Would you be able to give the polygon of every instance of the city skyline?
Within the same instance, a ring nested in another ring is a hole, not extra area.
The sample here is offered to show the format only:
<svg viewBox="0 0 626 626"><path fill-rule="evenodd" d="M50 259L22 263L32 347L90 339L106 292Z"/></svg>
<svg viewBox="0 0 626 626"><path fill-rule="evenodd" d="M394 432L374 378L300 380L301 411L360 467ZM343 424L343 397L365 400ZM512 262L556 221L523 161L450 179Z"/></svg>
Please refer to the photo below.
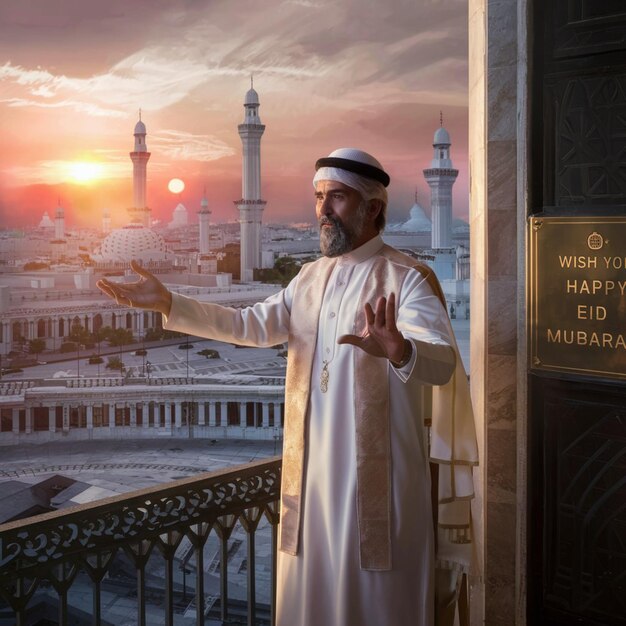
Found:
<svg viewBox="0 0 626 626"><path fill-rule="evenodd" d="M12 0L0 6L0 130L3 146L0 156L0 218L2 227L33 226L61 200L69 226L100 226L102 209L109 209L115 226L127 222L126 208L132 205L132 131L141 107L151 158L148 168L148 203L155 218L167 222L178 202L183 202L195 220L205 186L213 221L237 220L237 210L233 203L241 195L241 146L236 126L243 120L243 100L253 74L260 101L260 116L267 129L262 148L262 196L268 201L264 222L310 221L313 215L312 180L314 161L339 145L356 145L377 155L391 174L390 220L405 220L417 187L421 205L429 206L429 191L422 174L432 158L432 136L439 123L439 110L452 139L452 157L460 172L454 191L454 216L467 217L468 198L467 147L467 17L463 1L400 1L391 8L378 1L368 3L370 12L362 12L362 4L346 2L339 6L305 0L264 3L239 2L236 9L224 2L137 2L129 6L116 0L101 6L66 0L52 7L43 1L23 5ZM174 196L166 187L171 178L184 179L187 188Z"/></svg>

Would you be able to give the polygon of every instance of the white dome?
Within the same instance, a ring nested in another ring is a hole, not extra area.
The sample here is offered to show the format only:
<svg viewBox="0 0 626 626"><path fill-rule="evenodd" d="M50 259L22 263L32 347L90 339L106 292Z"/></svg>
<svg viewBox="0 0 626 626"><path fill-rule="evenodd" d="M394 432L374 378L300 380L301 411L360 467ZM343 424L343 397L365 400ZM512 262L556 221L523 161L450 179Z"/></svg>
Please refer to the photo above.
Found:
<svg viewBox="0 0 626 626"><path fill-rule="evenodd" d="M136 123L136 125L134 131L134 135L136 135L140 134L145 135L147 131L146 132L146 127L144 123L140 120Z"/></svg>
<svg viewBox="0 0 626 626"><path fill-rule="evenodd" d="M447 130L443 127L439 127L435 132L433 141L433 145L450 145L451 143L449 134Z"/></svg>
<svg viewBox="0 0 626 626"><path fill-rule="evenodd" d="M186 207L181 203L179 203L174 210L172 215L172 219L168 226L172 227L179 227L188 225L188 213Z"/></svg>
<svg viewBox="0 0 626 626"><path fill-rule="evenodd" d="M38 226L40 228L54 228L54 224L52 220L50 218L47 212L44 212L44 214Z"/></svg>
<svg viewBox="0 0 626 626"><path fill-rule="evenodd" d="M405 222L388 226L385 230L389 231L411 233L430 233L432 230L432 225L430 220L421 206L416 202L410 210L410 218Z"/></svg>
<svg viewBox="0 0 626 626"><path fill-rule="evenodd" d="M163 259L166 252L165 242L162 237L150 229L138 224L132 224L113 231L103 240L100 253L103 261L119 262L117 261L128 262L133 259L146 261Z"/></svg>
<svg viewBox="0 0 626 626"><path fill-rule="evenodd" d="M245 105L259 105L259 100L258 93L252 88L246 93L245 98Z"/></svg>

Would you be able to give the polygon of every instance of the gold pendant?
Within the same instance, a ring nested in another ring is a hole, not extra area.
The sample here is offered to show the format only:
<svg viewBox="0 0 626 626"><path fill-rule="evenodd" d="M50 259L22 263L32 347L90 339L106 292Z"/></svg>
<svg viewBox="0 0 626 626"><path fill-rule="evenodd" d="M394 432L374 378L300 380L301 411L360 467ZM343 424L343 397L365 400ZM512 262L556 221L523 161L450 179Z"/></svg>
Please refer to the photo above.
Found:
<svg viewBox="0 0 626 626"><path fill-rule="evenodd" d="M322 393L326 393L328 390L329 373L328 368L328 361L323 361L323 368L321 372L320 381L320 388Z"/></svg>

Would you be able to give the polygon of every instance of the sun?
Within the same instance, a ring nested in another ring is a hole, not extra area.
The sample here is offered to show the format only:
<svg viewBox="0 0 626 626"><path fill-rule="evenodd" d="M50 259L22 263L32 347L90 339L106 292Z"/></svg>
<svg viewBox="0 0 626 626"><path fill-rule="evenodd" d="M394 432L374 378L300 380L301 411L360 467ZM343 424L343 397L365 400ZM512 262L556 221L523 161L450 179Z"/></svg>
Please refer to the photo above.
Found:
<svg viewBox="0 0 626 626"><path fill-rule="evenodd" d="M84 161L77 161L69 164L69 176L72 181L78 184L87 184L102 178L103 169L102 165L96 162Z"/></svg>
<svg viewBox="0 0 626 626"><path fill-rule="evenodd" d="M168 188L171 193L178 194L182 192L185 188L185 183L181 179L177 178L172 178L168 184Z"/></svg>

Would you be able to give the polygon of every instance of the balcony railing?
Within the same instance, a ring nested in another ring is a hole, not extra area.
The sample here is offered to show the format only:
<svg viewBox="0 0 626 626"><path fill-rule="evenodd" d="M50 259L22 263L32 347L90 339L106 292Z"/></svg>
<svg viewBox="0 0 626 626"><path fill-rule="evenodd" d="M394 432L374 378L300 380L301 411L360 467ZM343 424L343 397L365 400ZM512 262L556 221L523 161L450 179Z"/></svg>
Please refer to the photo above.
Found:
<svg viewBox="0 0 626 626"><path fill-rule="evenodd" d="M276 581L276 559L281 463L280 456L266 460L193 477L83 505L17 521L0 526L0 625L29 626L43 620L56 620L60 624L92 624L96 626L216 624L273 624Z"/></svg>

